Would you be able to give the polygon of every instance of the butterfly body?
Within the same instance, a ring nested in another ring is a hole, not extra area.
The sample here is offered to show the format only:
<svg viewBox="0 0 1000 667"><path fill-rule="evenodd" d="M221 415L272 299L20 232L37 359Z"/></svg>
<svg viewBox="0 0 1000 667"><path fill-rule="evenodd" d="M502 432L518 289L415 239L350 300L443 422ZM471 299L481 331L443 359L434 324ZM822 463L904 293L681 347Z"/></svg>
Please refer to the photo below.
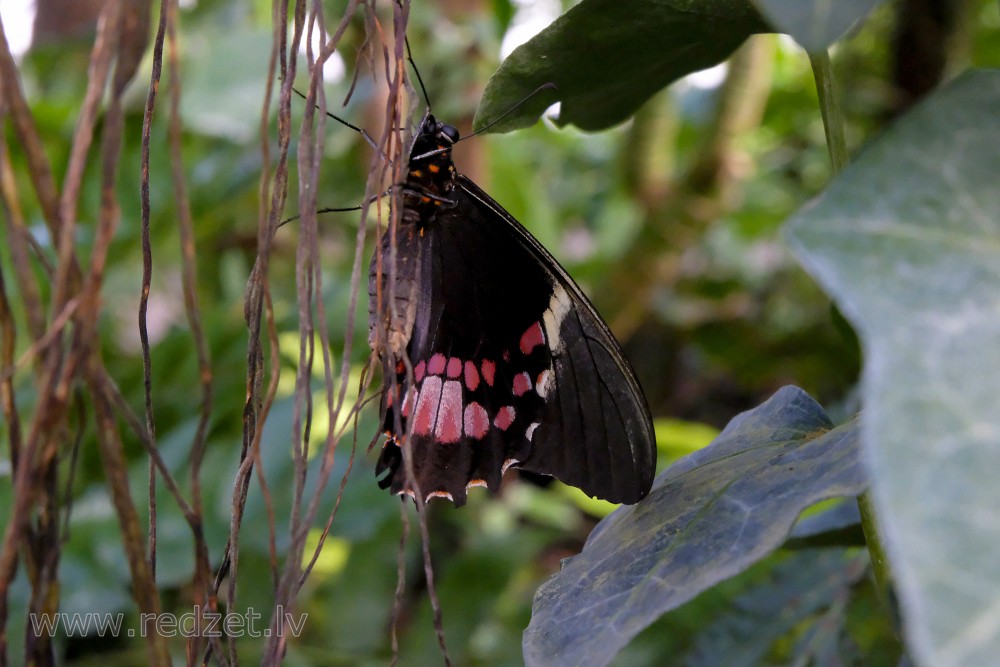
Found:
<svg viewBox="0 0 1000 667"><path fill-rule="evenodd" d="M497 491L503 473L511 466L551 475L600 497L619 502L636 502L648 492L655 465L655 445L649 412L633 372L609 330L574 282L528 231L473 182L455 171L450 149L458 139L458 131L427 114L415 139L402 196L403 210L394 233L386 232L372 261L369 278L371 342L384 361L383 431L387 436L376 471L387 474L379 483L397 493L414 493L403 464L401 447L411 447L414 477L425 498L444 497L463 505L469 487L482 486ZM403 358L410 360L411 377Z"/></svg>

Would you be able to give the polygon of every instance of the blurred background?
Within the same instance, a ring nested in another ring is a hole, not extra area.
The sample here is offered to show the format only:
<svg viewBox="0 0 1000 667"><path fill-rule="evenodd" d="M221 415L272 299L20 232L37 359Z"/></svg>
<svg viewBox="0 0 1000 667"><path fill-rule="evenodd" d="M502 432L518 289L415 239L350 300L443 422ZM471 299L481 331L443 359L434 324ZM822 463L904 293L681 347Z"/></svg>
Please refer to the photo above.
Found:
<svg viewBox="0 0 1000 667"><path fill-rule="evenodd" d="M607 132L588 134L545 120L524 131L463 141L455 151L455 164L530 229L583 287L625 346L656 418L661 467L708 442L735 414L758 404L785 383L804 387L838 421L858 409L852 393L860 368L860 349L849 326L787 252L777 232L783 220L821 190L832 175L808 57L789 39L769 34L753 38L726 64L689 76L652 98L634 118ZM229 531L232 487L241 445L247 338L242 299L256 250L260 174L275 166L262 163L259 128L271 40L271 5L265 1L181 0L183 155L196 234L199 292L215 379L215 403L204 466L206 537L216 566ZM536 586L581 547L591 527L612 508L561 485L509 476L498 498L475 492L462 510L437 502L430 508L431 546L449 648L457 665L520 665L522 637ZM309 616L302 635L288 643L287 665L384 664L391 658L389 626L396 582L401 503L374 484L374 456L363 451L376 429L375 404L358 420L357 453L330 536L296 603ZM1000 28L995 1L901 0L884 4L832 53L853 152L895 116L948 75L970 63L998 61ZM436 115L466 135L485 83L504 56L570 6L557 0L450 0L413 5L407 36ZM155 260L149 316L158 443L169 465L183 471L197 420L197 365L184 313L176 205L168 175L165 103L153 120L151 155L152 242ZM3 22L45 150L58 175L64 173L83 90L100 1L2 0ZM100 338L107 367L137 412L142 406L142 367L136 323L142 267L138 181L141 123L151 65L148 53L129 89L119 195L121 219L106 271ZM134 612L119 530L92 435L85 427L72 488L73 510L60 570L61 612ZM261 445L278 523L290 512L292 401L299 343L295 284L296 226L280 229L269 269L282 363L278 397L266 424ZM669 664L697 644L699 627L770 571L760 566L662 618L619 657L620 664ZM330 110L377 135L383 113L383 87L357 55L366 35L359 15L323 73ZM331 354L341 361L358 213L322 215L320 233ZM361 202L372 150L355 132L330 121L323 155L320 206L347 207ZM407 576L398 628L402 665L440 663L416 537L405 551ZM158 581L166 611L190 612L191 537L171 498L161 494ZM272 593L265 504L252 489L242 529L239 599L244 606L269 610ZM86 636L59 640L66 665L142 665L146 649L134 638ZM85 255L101 197L96 155L84 179L77 245ZM29 589L22 569L12 593L8 639L16 665ZM142 498L148 466L139 444L126 441L133 487ZM24 214L44 254L53 245L32 197L24 195ZM5 125L18 191L30 193L24 158ZM872 639L866 664L892 664L896 649ZM10 505L9 455L0 466L0 518ZM356 342L350 360L356 370L348 389L355 392L368 351ZM367 339L366 304L360 303L354 340ZM344 13L346 2L324 2L329 26ZM346 470L350 440L344 440L333 480ZM260 642L244 639L240 654L252 663ZM328 427L317 414L313 429L317 445ZM361 69L349 104L341 108L356 68ZM11 256L0 246L0 264L8 275ZM335 482L323 497L328 509L337 494ZM27 383L20 394L27 409L33 400Z"/></svg>

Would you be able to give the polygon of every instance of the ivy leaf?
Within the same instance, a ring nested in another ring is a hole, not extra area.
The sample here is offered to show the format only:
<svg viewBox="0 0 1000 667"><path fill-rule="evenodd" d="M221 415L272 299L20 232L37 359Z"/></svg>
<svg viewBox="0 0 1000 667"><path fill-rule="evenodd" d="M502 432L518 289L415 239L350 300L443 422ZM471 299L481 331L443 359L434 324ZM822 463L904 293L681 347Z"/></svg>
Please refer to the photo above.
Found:
<svg viewBox="0 0 1000 667"><path fill-rule="evenodd" d="M995 511L1000 505L1000 394L997 390L997 370L1000 366L1000 136L1000 72L969 72L926 99L859 156L815 203L794 216L786 228L788 239L802 262L834 298L859 331L865 352L863 431L873 476L873 497L898 590L910 649L917 663L929 665L994 665L1000 652L1000 560L997 556L1000 533Z"/></svg>
<svg viewBox="0 0 1000 667"><path fill-rule="evenodd" d="M723 62L749 35L770 30L747 0L632 0L626 4L616 0L583 0L529 41L514 50L489 80L472 127L480 129L509 112L491 131L500 133L532 125L551 104L561 100L559 125L572 123L585 130L602 130L625 120L655 93L682 76ZM557 90L546 89L536 94L512 111L516 105L544 84L555 84Z"/></svg>
<svg viewBox="0 0 1000 667"><path fill-rule="evenodd" d="M759 407L736 417L711 445L678 461L657 478L648 497L638 504L619 508L595 527L581 554L566 561L561 571L540 588L535 598L531 622L523 637L524 657L528 665L607 664L628 641L658 617L715 584L738 573L764 557L783 543L800 511L822 499L859 494L866 487L866 477L858 457L857 426L854 421L832 430L830 421L818 404L796 387L785 387Z"/></svg>
<svg viewBox="0 0 1000 667"><path fill-rule="evenodd" d="M808 52L821 52L838 40L850 29L861 22L881 0L753 0L755 4L766 19L779 31L789 34Z"/></svg>
<svg viewBox="0 0 1000 667"><path fill-rule="evenodd" d="M852 500L845 500L819 513L804 517L796 524L784 546L787 549L797 549L838 546L846 546L865 547L865 539L861 524L861 518L857 503Z"/></svg>
<svg viewBox="0 0 1000 667"><path fill-rule="evenodd" d="M799 552L777 566L767 580L734 600L731 609L700 630L694 646L683 663L689 667L705 667L767 664L768 652L774 643L784 640L794 631L802 633L810 640L796 650L797 664L835 665L852 663L839 653L847 633L841 612L853 586L868 572L868 554L857 550L824 549Z"/></svg>

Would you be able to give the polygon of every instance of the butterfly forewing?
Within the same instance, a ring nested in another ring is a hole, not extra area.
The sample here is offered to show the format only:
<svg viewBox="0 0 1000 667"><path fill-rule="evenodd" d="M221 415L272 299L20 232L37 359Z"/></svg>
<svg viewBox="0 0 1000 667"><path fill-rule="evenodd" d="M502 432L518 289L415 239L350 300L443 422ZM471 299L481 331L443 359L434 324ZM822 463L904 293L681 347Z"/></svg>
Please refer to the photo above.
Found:
<svg viewBox="0 0 1000 667"><path fill-rule="evenodd" d="M548 299L542 320L547 352L552 356L553 373L546 386L544 414L530 456L518 465L523 469L554 476L593 495L616 502L635 502L643 497L651 484L655 466L655 438L647 406L633 371L608 328L576 284L527 230L471 181L459 176L460 187L472 199L480 213L481 225L502 220L508 233L517 237L521 251L529 255L538 266L545 267Z"/></svg>
<svg viewBox="0 0 1000 667"><path fill-rule="evenodd" d="M412 151L394 254L387 236L372 262L369 290L373 333L393 291L395 310L387 321L388 341L381 345L372 337L387 369L383 398L385 442L376 471L387 474L380 484L397 493L414 491L406 477L400 447L410 447L415 481L424 497L446 497L462 505L470 485L497 489L503 472L510 466L552 475L589 493L615 502L636 502L648 492L655 463L655 445L650 417L639 386L615 339L574 282L537 241L520 224L472 182L454 172L449 149L458 133L427 115ZM413 386L409 386L403 352L413 365Z"/></svg>

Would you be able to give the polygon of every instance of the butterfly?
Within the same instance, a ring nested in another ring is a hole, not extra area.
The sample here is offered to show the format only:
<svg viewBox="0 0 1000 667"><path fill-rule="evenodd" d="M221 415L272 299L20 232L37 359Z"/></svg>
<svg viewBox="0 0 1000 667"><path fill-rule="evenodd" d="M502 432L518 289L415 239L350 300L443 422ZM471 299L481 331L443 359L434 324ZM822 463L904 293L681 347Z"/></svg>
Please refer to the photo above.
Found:
<svg viewBox="0 0 1000 667"><path fill-rule="evenodd" d="M424 498L448 498L458 507L466 502L468 488L482 486L495 493L505 472L511 467L552 476L593 496L615 502L636 503L649 492L655 468L655 436L648 407L634 372L611 331L575 282L530 232L477 185L454 169L451 149L460 138L456 128L438 121L428 110L413 141L401 195L402 209L396 225L388 227L373 255L369 273L369 342L383 361L382 432L385 437L376 468L380 487L414 496L403 461L402 448L410 448L414 480Z"/></svg>

